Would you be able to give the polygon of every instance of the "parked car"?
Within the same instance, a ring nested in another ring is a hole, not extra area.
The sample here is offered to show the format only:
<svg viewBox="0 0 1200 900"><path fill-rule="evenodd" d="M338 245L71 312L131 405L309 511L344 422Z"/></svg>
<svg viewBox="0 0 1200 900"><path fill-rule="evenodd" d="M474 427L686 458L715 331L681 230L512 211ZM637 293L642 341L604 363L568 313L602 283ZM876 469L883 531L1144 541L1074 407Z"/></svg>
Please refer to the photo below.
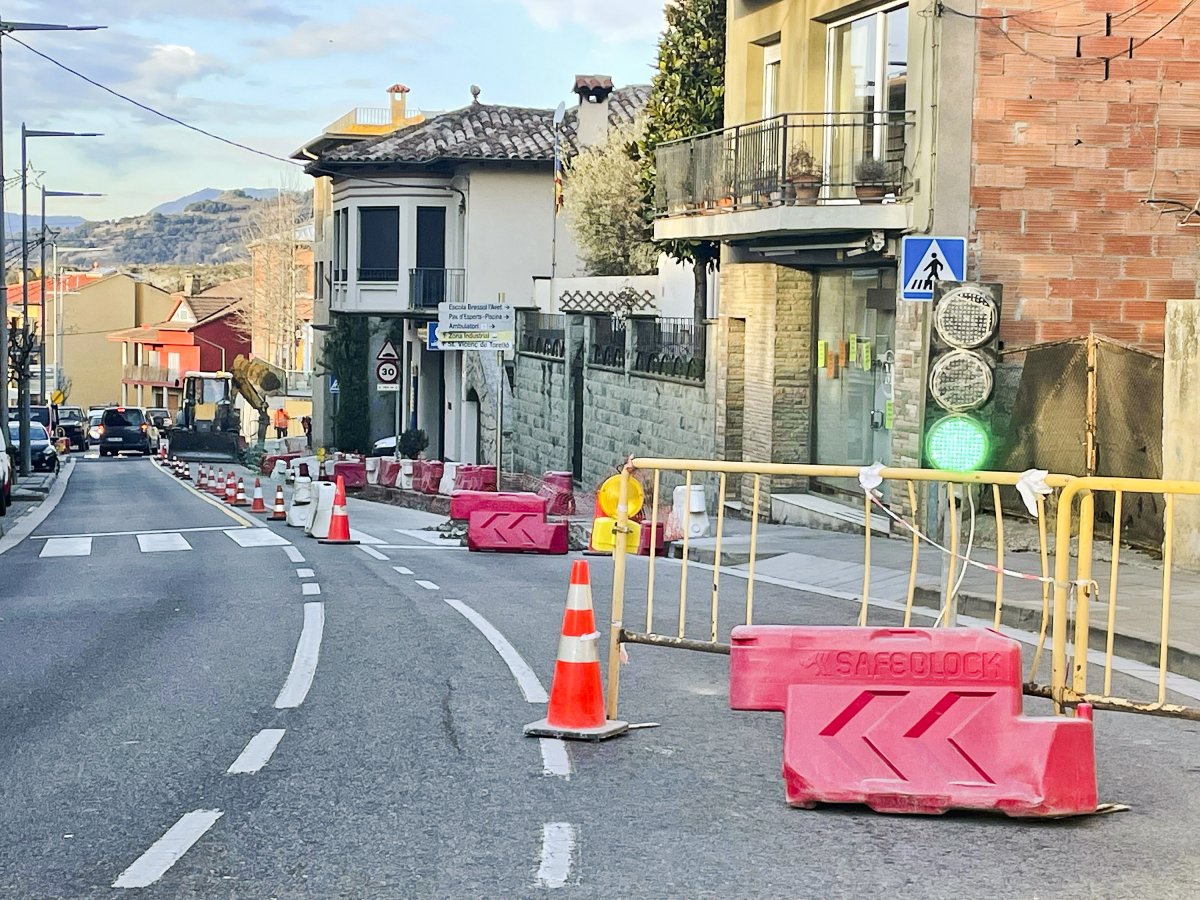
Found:
<svg viewBox="0 0 1200 900"><path fill-rule="evenodd" d="M12 453L12 448L8 448L4 442L0 441L0 516L5 516L12 501L12 485L16 468ZM7 447L8 452L4 452Z"/></svg>
<svg viewBox="0 0 1200 900"><path fill-rule="evenodd" d="M81 407L61 406L58 409L58 425L54 432L56 436L68 438L71 448L84 452L88 447L86 421Z"/></svg>
<svg viewBox="0 0 1200 900"><path fill-rule="evenodd" d="M124 451L139 452L147 456L150 452L149 426L141 409L133 407L115 406L104 410L99 428L100 436L99 450L100 456L115 455Z"/></svg>
<svg viewBox="0 0 1200 900"><path fill-rule="evenodd" d="M57 472L59 466L59 458L49 433L40 422L30 422L29 429L31 463L34 470ZM8 424L10 440L19 447L19 423L11 420Z"/></svg>
<svg viewBox="0 0 1200 900"><path fill-rule="evenodd" d="M103 410L99 410L94 412L89 413L87 428L87 441L89 449L94 446L100 444L100 432L99 427L103 417Z"/></svg>
<svg viewBox="0 0 1200 900"><path fill-rule="evenodd" d="M170 426L170 415L168 410L163 408L146 408L145 414L149 427L152 452L158 453L164 434Z"/></svg>

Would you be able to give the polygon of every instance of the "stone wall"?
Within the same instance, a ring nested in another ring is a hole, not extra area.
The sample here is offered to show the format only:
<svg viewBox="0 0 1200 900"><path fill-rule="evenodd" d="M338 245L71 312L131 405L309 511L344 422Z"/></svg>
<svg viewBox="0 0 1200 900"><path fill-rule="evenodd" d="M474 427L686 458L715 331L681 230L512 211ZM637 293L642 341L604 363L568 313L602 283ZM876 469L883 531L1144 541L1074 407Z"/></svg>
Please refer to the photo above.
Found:
<svg viewBox="0 0 1200 900"><path fill-rule="evenodd" d="M571 465L568 437L569 414L564 361L518 352L514 364L513 409L506 435L512 454L512 466L518 472L539 475L548 471L570 471Z"/></svg>

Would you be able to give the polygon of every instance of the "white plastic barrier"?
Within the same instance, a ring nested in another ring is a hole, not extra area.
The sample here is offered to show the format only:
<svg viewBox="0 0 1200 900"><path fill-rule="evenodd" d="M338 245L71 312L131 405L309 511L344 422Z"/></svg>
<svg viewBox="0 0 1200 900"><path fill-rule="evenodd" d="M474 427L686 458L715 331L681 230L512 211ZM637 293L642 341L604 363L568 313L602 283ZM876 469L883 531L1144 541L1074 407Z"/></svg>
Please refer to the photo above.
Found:
<svg viewBox="0 0 1200 900"><path fill-rule="evenodd" d="M378 485L379 475L380 458L376 457L368 457L365 461L365 468L367 483L373 485Z"/></svg>
<svg viewBox="0 0 1200 900"><path fill-rule="evenodd" d="M438 493L444 496L450 496L453 491L457 470L460 464L453 462L444 462L443 475L439 483Z"/></svg>
<svg viewBox="0 0 1200 900"><path fill-rule="evenodd" d="M321 482L316 485L316 502L309 504L310 514L309 522L306 531L306 535L319 539L324 539L328 537L333 508L333 501L337 486L328 482Z"/></svg>
<svg viewBox="0 0 1200 900"><path fill-rule="evenodd" d="M692 485L690 491L690 503L686 484L674 488L672 495L672 513L680 528L685 530L689 538L698 538L708 536L711 530L711 523L706 511L705 493L703 485Z"/></svg>
<svg viewBox="0 0 1200 900"><path fill-rule="evenodd" d="M400 473L398 481L398 486L405 490L413 490L413 475L414 461L410 459L402 459Z"/></svg>
<svg viewBox="0 0 1200 900"><path fill-rule="evenodd" d="M310 517L313 491L312 490L311 479L301 476L296 479L290 505L288 506L286 524L293 527L306 527Z"/></svg>
<svg viewBox="0 0 1200 900"><path fill-rule="evenodd" d="M281 484L287 483L288 477L288 466L286 461L278 458L274 463L272 470L269 477L271 481Z"/></svg>

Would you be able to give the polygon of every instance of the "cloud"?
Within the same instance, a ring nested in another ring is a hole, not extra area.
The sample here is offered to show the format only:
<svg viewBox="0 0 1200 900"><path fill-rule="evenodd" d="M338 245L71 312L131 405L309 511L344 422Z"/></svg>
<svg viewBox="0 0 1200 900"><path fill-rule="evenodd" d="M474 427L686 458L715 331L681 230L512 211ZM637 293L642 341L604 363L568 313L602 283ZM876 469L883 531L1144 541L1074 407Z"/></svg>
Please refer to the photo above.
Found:
<svg viewBox="0 0 1200 900"><path fill-rule="evenodd" d="M62 0L10 0L5 9L6 15L15 20L66 22L73 24L107 24L188 19L199 21L237 20L269 25L292 24L305 20L306 16L296 12L294 4L271 0L207 0L203 2L184 4L159 0L91 0L85 12L64 13Z"/></svg>
<svg viewBox="0 0 1200 900"><path fill-rule="evenodd" d="M663 4L648 0L611 0L606 4L598 4L591 0L518 0L532 22L545 30L558 31L574 26L584 27L607 41L623 42L653 38L664 29Z"/></svg>
<svg viewBox="0 0 1200 900"><path fill-rule="evenodd" d="M352 15L333 22L312 20L300 22L282 36L272 40L255 42L266 56L311 59L343 54L361 55L386 51L394 54L403 49L410 49L432 42L437 34L450 27L451 23L442 17L419 11L409 5L372 5L357 8Z"/></svg>

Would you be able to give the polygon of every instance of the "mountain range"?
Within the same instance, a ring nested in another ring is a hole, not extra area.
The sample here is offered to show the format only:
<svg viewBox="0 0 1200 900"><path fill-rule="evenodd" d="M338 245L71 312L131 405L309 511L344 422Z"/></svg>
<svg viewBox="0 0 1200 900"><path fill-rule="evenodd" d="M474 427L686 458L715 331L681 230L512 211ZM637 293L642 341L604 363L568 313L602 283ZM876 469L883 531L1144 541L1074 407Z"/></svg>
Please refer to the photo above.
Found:
<svg viewBox="0 0 1200 900"><path fill-rule="evenodd" d="M183 212L190 204L200 201L217 199L224 192L220 189L206 188L180 198L162 203L151 209L149 213L169 214ZM275 196L279 193L278 189L240 188L241 192L254 199L263 199Z"/></svg>

